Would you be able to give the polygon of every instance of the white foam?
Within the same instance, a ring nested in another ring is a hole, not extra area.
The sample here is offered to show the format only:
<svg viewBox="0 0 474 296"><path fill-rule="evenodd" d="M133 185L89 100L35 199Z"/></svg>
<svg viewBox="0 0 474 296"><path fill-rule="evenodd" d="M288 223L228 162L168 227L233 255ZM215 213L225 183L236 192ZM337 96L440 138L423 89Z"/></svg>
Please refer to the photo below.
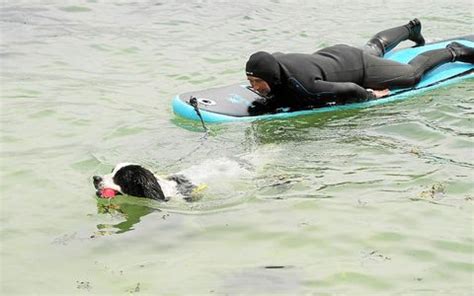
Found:
<svg viewBox="0 0 474 296"><path fill-rule="evenodd" d="M193 166L180 172L186 176L191 179L192 182L196 184L204 183L209 184L214 184L218 181L227 179L230 180L238 178L243 178L247 177L252 173L244 167L244 165L234 160L226 158L219 158L217 159L207 160L202 163L198 165Z"/></svg>

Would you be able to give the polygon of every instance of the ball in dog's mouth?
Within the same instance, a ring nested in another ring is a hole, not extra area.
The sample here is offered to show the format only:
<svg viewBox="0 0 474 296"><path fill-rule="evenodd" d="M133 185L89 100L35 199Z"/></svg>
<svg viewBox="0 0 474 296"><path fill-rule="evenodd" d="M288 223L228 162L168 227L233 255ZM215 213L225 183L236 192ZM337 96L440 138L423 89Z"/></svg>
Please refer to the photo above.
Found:
<svg viewBox="0 0 474 296"><path fill-rule="evenodd" d="M103 188L99 190L98 189L97 196L101 198L111 199L115 197L117 195L117 191L113 190L115 189L107 188Z"/></svg>

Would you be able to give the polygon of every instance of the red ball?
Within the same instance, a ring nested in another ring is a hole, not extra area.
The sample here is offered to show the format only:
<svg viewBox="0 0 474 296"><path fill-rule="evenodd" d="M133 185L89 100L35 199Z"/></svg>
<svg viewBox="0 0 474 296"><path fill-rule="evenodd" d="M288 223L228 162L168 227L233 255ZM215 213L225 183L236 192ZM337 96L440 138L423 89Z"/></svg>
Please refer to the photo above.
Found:
<svg viewBox="0 0 474 296"><path fill-rule="evenodd" d="M110 188L103 188L102 190L101 188L100 194L102 198L114 198L116 195L116 191Z"/></svg>

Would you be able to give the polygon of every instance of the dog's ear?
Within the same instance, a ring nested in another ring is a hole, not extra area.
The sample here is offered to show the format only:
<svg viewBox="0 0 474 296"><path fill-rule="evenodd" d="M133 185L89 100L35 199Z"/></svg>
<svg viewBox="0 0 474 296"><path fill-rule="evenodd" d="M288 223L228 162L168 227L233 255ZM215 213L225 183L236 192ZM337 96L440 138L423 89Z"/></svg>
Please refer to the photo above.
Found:
<svg viewBox="0 0 474 296"><path fill-rule="evenodd" d="M140 169L142 169L136 180L140 185L143 191L143 196L147 198L151 198L151 199L167 201L161 188L155 176L149 171L143 168Z"/></svg>
<svg viewBox="0 0 474 296"><path fill-rule="evenodd" d="M156 178L153 173L146 169L138 165L129 165L118 170L113 178L115 184L120 185L122 193L129 195L140 197L144 197L153 199L166 201L164 194Z"/></svg>
<svg viewBox="0 0 474 296"><path fill-rule="evenodd" d="M142 184L144 197L153 199L158 200L168 201L169 199L165 197L160 185L159 184L156 179L154 179L150 182L149 180Z"/></svg>

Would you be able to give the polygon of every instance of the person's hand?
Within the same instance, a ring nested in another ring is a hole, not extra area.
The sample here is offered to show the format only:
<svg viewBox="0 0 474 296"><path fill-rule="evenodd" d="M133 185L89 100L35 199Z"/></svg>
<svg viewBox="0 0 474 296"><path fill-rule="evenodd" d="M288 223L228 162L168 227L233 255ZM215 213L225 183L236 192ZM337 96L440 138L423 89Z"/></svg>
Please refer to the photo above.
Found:
<svg viewBox="0 0 474 296"><path fill-rule="evenodd" d="M390 94L390 90L388 89L385 89L381 90L368 90L371 91L373 93L376 98L381 98L389 95Z"/></svg>
<svg viewBox="0 0 474 296"><path fill-rule="evenodd" d="M265 113L266 112L268 108L265 100L261 99L256 99L248 108L248 113L252 116L260 115Z"/></svg>

